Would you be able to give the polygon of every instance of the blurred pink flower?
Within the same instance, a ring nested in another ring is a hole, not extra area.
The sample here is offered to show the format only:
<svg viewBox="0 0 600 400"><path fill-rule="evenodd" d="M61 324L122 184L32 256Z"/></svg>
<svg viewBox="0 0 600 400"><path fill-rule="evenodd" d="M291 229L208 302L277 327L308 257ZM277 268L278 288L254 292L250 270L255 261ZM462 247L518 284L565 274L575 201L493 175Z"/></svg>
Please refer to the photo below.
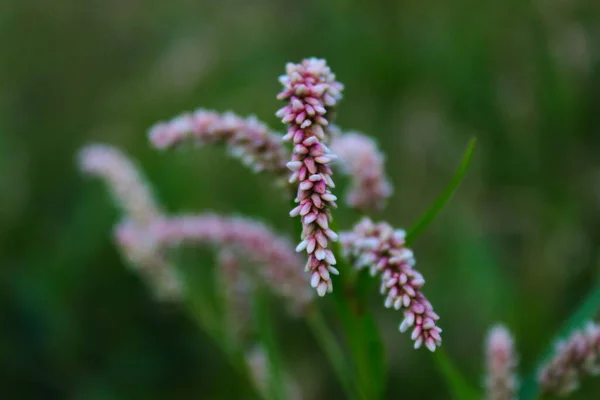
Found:
<svg viewBox="0 0 600 400"><path fill-rule="evenodd" d="M87 146L80 151L78 159L80 168L84 173L98 177L104 180L117 203L122 208L125 215L122 222L117 226L114 233L116 242L131 268L142 275L157 297L162 300L178 300L181 296L182 285L174 268L160 252L154 239L148 232L150 225L155 221L161 218L161 210L141 172L132 160L125 154L112 146L96 144Z"/></svg>
<svg viewBox="0 0 600 400"><path fill-rule="evenodd" d="M386 296L385 304L387 308L393 307L397 310L404 309L404 319L399 328L402 333L414 326L411 337L415 342L414 347L418 348L424 345L431 351L435 351L436 347L441 345L441 331L436 322L440 317L433 311L432 306L422 293L421 289L425 282L421 274L413 269L415 262L412 251L405 247L405 232L401 230L395 230L385 222L375 223L368 218L363 218L354 228L353 232L342 232L341 237L341 242L346 254L356 267L360 269L368 267L372 276L379 275L381 278L381 293Z"/></svg>
<svg viewBox="0 0 600 400"><path fill-rule="evenodd" d="M210 244L238 252L245 257L246 261L260 267L256 272L272 289L276 293L286 299L294 311L302 312L311 300L312 296L307 284L307 278L298 268L302 263L290 242L257 221L242 218L225 217L209 213L197 215L183 215L156 220L149 228L148 233L156 247L160 249L187 244Z"/></svg>
<svg viewBox="0 0 600 400"><path fill-rule="evenodd" d="M114 237L116 244L122 255L134 271L141 275L151 289L156 298L163 301L173 301L178 300L182 297L183 289L183 285L174 266L169 262L153 236L149 233L150 224L144 225L137 224L134 220L126 218L115 227L114 233Z"/></svg>
<svg viewBox="0 0 600 400"><path fill-rule="evenodd" d="M541 369L538 376L539 381L543 392L548 393L563 395L569 394L578 388L581 379L586 375L600 375L600 325L589 322L583 330L573 332L569 338L556 344L555 351L551 359L546 362Z"/></svg>
<svg viewBox="0 0 600 400"><path fill-rule="evenodd" d="M323 60L313 58L304 60L299 64L287 63L286 70L287 74L279 78L285 89L278 95L278 99L288 101L288 104L278 111L276 115L281 118L283 123L288 124L288 132L282 139L293 144L292 160L286 166L293 172L288 182L293 183L299 182L296 200L299 204L290 213L291 217L301 215L302 227L301 242L297 247L297 251L307 250L308 258L306 269L311 275L311 285L321 297L333 290L330 274L338 274L338 270L334 267L336 260L333 253L329 248L329 241L337 241L337 234L330 229L331 209L336 207L336 198L329 189L334 187L331 168L327 165L336 158L323 142L326 138L329 121L325 118L341 97L342 84L335 81L335 76Z"/></svg>
<svg viewBox="0 0 600 400"><path fill-rule="evenodd" d="M517 364L517 358L514 348L513 340L507 328L501 325L497 325L489 331L486 341L486 360L487 364L485 386L486 384L486 399L491 400L513 400L517 398L518 382L515 371Z"/></svg>
<svg viewBox="0 0 600 400"><path fill-rule="evenodd" d="M221 114L213 111L199 109L191 113L186 113L176 117L167 122L160 122L154 125L149 131L149 140L156 149L167 149L175 146L184 141L192 141L201 145L225 142L231 154L256 171L267 171L284 180L287 175L286 163L289 158L289 153L281 143L281 136L271 131L268 127L253 116L242 118L231 112Z"/></svg>
<svg viewBox="0 0 600 400"><path fill-rule="evenodd" d="M225 304L226 319L227 329L236 340L242 343L247 339L252 331L252 297L254 286L245 268L242 255L238 254L231 248L225 247L217 254L217 275L221 285Z"/></svg>
<svg viewBox="0 0 600 400"><path fill-rule="evenodd" d="M356 132L351 132L336 136L332 140L330 146L332 150L340 159L342 167L351 179L351 187L346 196L346 201L349 206L364 211L379 210L383 208L385 201L392 195L392 187L384 173L384 155L379 151L375 142L372 138Z"/></svg>
<svg viewBox="0 0 600 400"><path fill-rule="evenodd" d="M269 398L269 381L271 378L271 367L266 349L262 346L257 344L245 352L245 359L252 378L256 386L264 396L265 398ZM289 375L284 373L283 376L283 388L285 392L285 400L302 400L302 395L298 385L293 381Z"/></svg>
<svg viewBox="0 0 600 400"><path fill-rule="evenodd" d="M104 180L108 188L112 193L116 202L123 210L127 217L139 224L146 224L161 215L160 209L146 181L138 167L125 153L112 146L99 144L85 146L78 154L78 160L80 168L86 174L99 177Z"/></svg>

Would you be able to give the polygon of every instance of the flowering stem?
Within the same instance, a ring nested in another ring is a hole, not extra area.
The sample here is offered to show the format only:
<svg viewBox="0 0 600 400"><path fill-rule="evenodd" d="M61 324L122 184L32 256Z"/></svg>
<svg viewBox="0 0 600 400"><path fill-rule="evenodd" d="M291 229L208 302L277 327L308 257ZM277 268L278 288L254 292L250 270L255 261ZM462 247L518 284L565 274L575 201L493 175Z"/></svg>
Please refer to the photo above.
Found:
<svg viewBox="0 0 600 400"><path fill-rule="evenodd" d="M477 400L479 397L477 393L466 381L443 348L439 347L432 355L437 368L446 381L448 387L453 399L458 400Z"/></svg>
<svg viewBox="0 0 600 400"><path fill-rule="evenodd" d="M327 325L321 312L317 307L313 307L307 315L306 320L311 331L329 360L337 377L341 384L344 391L349 399L364 398L356 394L358 389L355 388L353 383L353 376L345 357L344 353L337 340Z"/></svg>
<svg viewBox="0 0 600 400"><path fill-rule="evenodd" d="M248 389L248 397L253 399L266 400L262 393L258 389L255 385L243 355L240 351L229 343L227 339L228 336L223 334L222 329L222 325L213 309L209 305L210 303L204 294L204 290L194 292L195 296L189 295L184 299L183 303L187 310L189 315L193 317L198 326L213 340L224 354L226 360L238 375L243 383Z"/></svg>
<svg viewBox="0 0 600 400"><path fill-rule="evenodd" d="M342 272L339 278L340 286L332 295L341 321L346 342L352 357L351 361L347 360L345 355L321 314L316 307L311 311L307 317L308 324L329 360L347 396L352 399L373 400L381 398L384 388L386 371L383 354L383 345L372 316L364 311L364 304L358 296L356 289L356 282L357 272L345 263L339 243L334 241L331 250L337 261L336 267ZM333 231L338 230L334 221L329 224Z"/></svg>
<svg viewBox="0 0 600 400"><path fill-rule="evenodd" d="M385 387L387 369L385 365L383 343L373 317L365 308L364 299L359 297L357 284L358 272L345 263L342 256L341 247L338 241L333 248L341 273L338 280L341 281L337 290L333 291L333 296L353 362L355 377L359 393L362 398L373 399L381 398Z"/></svg>
<svg viewBox="0 0 600 400"><path fill-rule="evenodd" d="M285 400L286 396L284 382L285 384L283 363L280 356L282 353L277 341L273 324L271 317L271 311L266 293L259 288L254 295L254 313L256 321L257 331L258 331L261 343L265 348L267 352L268 362L268 377L267 386L270 400Z"/></svg>
<svg viewBox="0 0 600 400"><path fill-rule="evenodd" d="M359 382L356 378L355 368L350 367L354 364L348 361L344 351L339 344L337 339L328 326L320 310L316 305L307 313L306 320L315 338L321 347L329 361L344 391L349 399L357 399L366 400L370 398L362 393ZM334 246L333 251L335 256L339 263L342 263L341 253L338 246ZM347 338L348 334L353 329L350 321L350 329L344 329ZM353 273L352 269L344 267L344 273ZM338 292L334 290L334 298ZM345 291L341 287L339 291ZM294 230L298 231L298 227Z"/></svg>

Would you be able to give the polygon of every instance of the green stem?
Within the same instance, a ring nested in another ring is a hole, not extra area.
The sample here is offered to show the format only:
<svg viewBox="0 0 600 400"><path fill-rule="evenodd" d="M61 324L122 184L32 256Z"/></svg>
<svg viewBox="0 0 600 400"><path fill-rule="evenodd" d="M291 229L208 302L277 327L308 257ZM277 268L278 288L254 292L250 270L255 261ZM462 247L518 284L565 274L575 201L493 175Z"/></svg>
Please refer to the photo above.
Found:
<svg viewBox="0 0 600 400"><path fill-rule="evenodd" d="M445 380L453 399L458 400L477 400L479 397L477 393L466 381L443 348L439 347L432 355L435 363L441 375Z"/></svg>
<svg viewBox="0 0 600 400"><path fill-rule="evenodd" d="M248 397L261 400L267 400L261 392L256 386L252 378L243 354L237 349L233 348L227 340L227 336L223 334L217 317L215 314L203 299L199 299L195 300L191 298L185 299L183 303L187 310L189 315L193 317L198 326L208 335L224 354L225 358L228 363L238 375L243 383L248 389Z"/></svg>
<svg viewBox="0 0 600 400"><path fill-rule="evenodd" d="M334 371L344 390L348 399L355 399L359 398L356 393L358 389L353 385L352 373L347 362L343 351L335 337L328 327L322 314L317 307L313 307L306 316L307 323L318 343L330 362Z"/></svg>
<svg viewBox="0 0 600 400"><path fill-rule="evenodd" d="M351 355L349 361L328 327L319 311L315 308L307 318L310 327L330 362L346 394L350 399L371 400L379 399L383 394L386 378L386 369L383 353L383 344L372 315L365 310L364 299L357 292L362 288L357 288L357 272L343 261L340 243L334 243L332 250L338 263L336 267L341 271L340 277L334 278L334 290L332 295L341 324L344 338ZM338 231L334 221L330 226L334 231ZM300 237L300 223L296 228L296 232ZM297 206L292 202L292 207Z"/></svg>
<svg viewBox="0 0 600 400"><path fill-rule="evenodd" d="M344 262L342 255L340 243L335 243L332 249L336 258L341 273L334 283L335 288L332 296L335 302L337 313L340 319L346 340L352 359L353 372L360 397L368 400L381 398L384 392L387 374L387 369L385 364L383 343L373 316L365 307L366 297L360 296L359 278L366 278ZM332 229L336 230L335 224L332 224Z"/></svg>
<svg viewBox="0 0 600 400"><path fill-rule="evenodd" d="M355 366L356 356L349 360L338 341L329 328L322 314L318 308L317 300L307 315L306 320L315 338L326 356L348 399L355 399L366 400L369 398L364 395L356 376L356 370ZM341 275L353 272L350 268L340 265L342 260L338 246L333 250L338 263L337 267L341 270ZM350 343L349 337L352 330L352 325L348 329L348 324L342 322L346 342ZM301 236L301 224L296 224L294 230L298 238ZM292 201L290 206L293 208L297 205ZM334 289L334 296L338 294ZM332 228L335 232L335 228L332 224ZM293 199L295 195L290 196Z"/></svg>
<svg viewBox="0 0 600 400"><path fill-rule="evenodd" d="M254 312L257 330L261 343L264 347L267 353L268 361L268 375L267 386L269 393L269 398L276 400L286 400L285 377L283 363L281 356L282 352L278 344L272 319L267 295L259 288L254 295Z"/></svg>

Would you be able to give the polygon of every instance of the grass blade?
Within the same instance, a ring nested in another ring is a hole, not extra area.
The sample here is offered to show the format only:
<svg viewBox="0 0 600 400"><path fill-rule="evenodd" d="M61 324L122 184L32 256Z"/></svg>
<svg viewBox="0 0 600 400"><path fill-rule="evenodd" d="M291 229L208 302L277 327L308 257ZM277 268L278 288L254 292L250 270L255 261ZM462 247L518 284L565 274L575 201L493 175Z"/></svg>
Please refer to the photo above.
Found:
<svg viewBox="0 0 600 400"><path fill-rule="evenodd" d="M450 182L443 191L437 198L433 204L413 226L408 231L406 239L407 243L412 242L435 218L446 204L450 200L465 176L472 160L477 141L477 138L472 138L469 142L459 165ZM471 387L451 360L443 348L438 348L433 355L438 370L446 382L452 397L457 400L477 400L479 396L476 390Z"/></svg>
<svg viewBox="0 0 600 400"><path fill-rule="evenodd" d="M409 230L407 234L407 242L413 241L435 218L448 201L449 201L463 179L471 162L476 145L477 139L473 137L469 142L467 147L464 153L460 164L449 184L438 197L429 209Z"/></svg>

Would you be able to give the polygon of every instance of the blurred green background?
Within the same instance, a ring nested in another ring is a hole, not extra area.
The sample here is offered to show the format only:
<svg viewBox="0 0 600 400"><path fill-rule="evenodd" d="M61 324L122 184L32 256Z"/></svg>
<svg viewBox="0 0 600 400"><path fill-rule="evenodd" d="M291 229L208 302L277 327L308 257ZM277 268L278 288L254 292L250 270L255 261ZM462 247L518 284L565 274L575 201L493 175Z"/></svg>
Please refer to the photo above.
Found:
<svg viewBox="0 0 600 400"><path fill-rule="evenodd" d="M110 230L119 217L102 184L83 179L75 166L75 153L83 144L100 141L119 146L140 161L166 207L173 211L215 210L259 217L286 233L293 231L287 203L265 176L256 176L215 148L161 154L149 148L144 132L154 122L197 107L253 113L280 131L283 127L273 114L281 106L275 98L285 63L311 56L324 57L346 87L337 118L341 128L359 130L376 137L387 154L386 166L396 190L386 210L378 216L401 228L412 224L448 182L471 135L480 139L473 165L456 196L430 228L414 244L418 267L427 279L425 292L441 317L445 349L474 385L482 385L483 338L490 325L502 320L515 333L523 371L527 371L556 330L590 288L598 284L600 234L600 3L593 1L522 1L484 2L471 0L371 1L182 0L162 1L120 0L4 1L0 9L0 381L3 399L242 399L246 396L218 350L180 307L157 304L139 278L125 267L111 242ZM400 314L382 309L382 299L374 292L372 306L384 335L390 369L388 399L446 399L450 398L427 351L412 351L410 338L397 332ZM307 399L344 398L325 359L303 323L281 315L279 335L286 348L285 360ZM597 399L600 382L589 380L574 399ZM357 215L344 210L336 214L341 227L349 228ZM212 267L213 259L199 256L198 268Z"/></svg>

